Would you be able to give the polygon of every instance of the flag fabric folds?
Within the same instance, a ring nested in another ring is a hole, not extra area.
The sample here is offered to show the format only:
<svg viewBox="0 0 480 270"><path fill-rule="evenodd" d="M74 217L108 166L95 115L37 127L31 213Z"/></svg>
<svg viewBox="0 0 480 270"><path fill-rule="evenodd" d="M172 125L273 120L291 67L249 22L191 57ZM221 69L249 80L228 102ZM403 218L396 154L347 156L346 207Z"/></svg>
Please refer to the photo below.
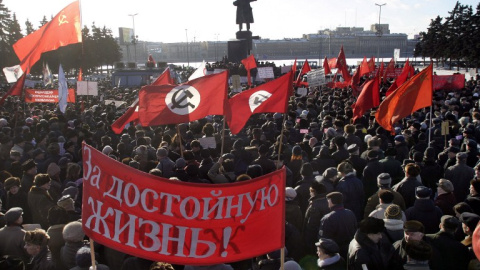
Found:
<svg viewBox="0 0 480 270"><path fill-rule="evenodd" d="M134 103L127 109L127 111L112 124L111 127L114 132L114 133L119 134L123 131L124 127L129 123L133 121L138 123L138 117L139 119L138 112L138 104L139 100L137 98Z"/></svg>
<svg viewBox="0 0 480 270"><path fill-rule="evenodd" d="M164 85L171 84L171 85L175 84L175 83L170 73L170 69L168 66L162 73L151 85L155 85L159 86L160 85Z"/></svg>
<svg viewBox="0 0 480 270"><path fill-rule="evenodd" d="M433 89L433 67L432 64L406 82L402 85L381 103L375 115L377 122L386 130L394 132L393 124L405 117L422 108L427 107L432 105Z"/></svg>
<svg viewBox="0 0 480 270"><path fill-rule="evenodd" d="M407 60L400 75L398 76L392 84L387 91L385 95L388 96L407 80L408 76L409 78L410 69L411 71L408 59Z"/></svg>
<svg viewBox="0 0 480 270"><path fill-rule="evenodd" d="M23 74L10 89L0 100L0 105L2 105L7 97L10 96L20 96L22 95L22 91L25 83L26 75L24 72Z"/></svg>
<svg viewBox="0 0 480 270"><path fill-rule="evenodd" d="M63 9L49 22L36 31L17 41L13 46L13 48L20 61L20 65L25 74L40 58L42 53L58 49L60 47L76 43L82 42L79 1L75 1Z"/></svg>
<svg viewBox="0 0 480 270"><path fill-rule="evenodd" d="M226 71L220 73L209 75L178 85L167 85L157 86L149 85L142 88L139 93L139 115L140 123L144 126L184 123L193 121L209 115L223 115L226 103L228 83L228 72Z"/></svg>
<svg viewBox="0 0 480 270"><path fill-rule="evenodd" d="M345 82L350 82L351 80L351 76L349 73L345 55L344 50L342 45L336 62L337 73L341 73L343 77Z"/></svg>
<svg viewBox="0 0 480 270"><path fill-rule="evenodd" d="M286 111L288 99L293 90L292 82L293 72L289 72L283 76L254 88L238 94L228 100L229 105L226 111L225 118L232 134L238 134L247 122L251 115L258 113L275 113L273 112L285 113Z"/></svg>
<svg viewBox="0 0 480 270"><path fill-rule="evenodd" d="M383 82L385 83L387 79L388 75L392 74L393 73L394 75L395 71L395 63L393 58L392 58L387 66L385 70L385 72L386 73L382 74L383 78Z"/></svg>
<svg viewBox="0 0 480 270"><path fill-rule="evenodd" d="M188 81L191 81L198 78L202 77L206 75L206 65L205 61L202 61L202 63L191 75L188 79Z"/></svg>
<svg viewBox="0 0 480 270"><path fill-rule="evenodd" d="M325 55L325 58L323 62L324 71L325 75L333 73L331 71L327 57Z"/></svg>
<svg viewBox="0 0 480 270"><path fill-rule="evenodd" d="M64 72L61 63L59 67L58 80L58 100L59 98L58 104L59 108L62 113L66 113L65 112L67 106L68 94L68 87Z"/></svg>
<svg viewBox="0 0 480 270"><path fill-rule="evenodd" d="M353 111L353 121L363 116L367 110L376 107L380 104L379 85L379 76L377 75L371 80L365 83L365 84L355 103L352 105Z"/></svg>
<svg viewBox="0 0 480 270"><path fill-rule="evenodd" d="M370 69L366 58L365 56L361 64L360 65L359 72L359 76L361 77L365 75L370 73L371 70Z"/></svg>
<svg viewBox="0 0 480 270"><path fill-rule="evenodd" d="M307 74L310 70L311 72L311 68L309 64L307 59L306 59L301 69L296 81L295 86L299 87L302 83L302 79L304 74ZM305 84L304 82L303 84Z"/></svg>
<svg viewBox="0 0 480 270"><path fill-rule="evenodd" d="M246 58L241 60L241 62L244 66L247 71L247 75L248 85L251 86L251 75L250 70L257 67L255 59L252 53L251 55Z"/></svg>

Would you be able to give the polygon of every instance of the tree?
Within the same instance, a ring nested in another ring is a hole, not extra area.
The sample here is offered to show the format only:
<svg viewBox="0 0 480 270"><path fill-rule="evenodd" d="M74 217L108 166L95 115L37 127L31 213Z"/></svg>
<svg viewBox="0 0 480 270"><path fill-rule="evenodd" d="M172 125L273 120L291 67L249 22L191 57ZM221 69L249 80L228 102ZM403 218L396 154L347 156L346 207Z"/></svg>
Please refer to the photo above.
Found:
<svg viewBox="0 0 480 270"><path fill-rule="evenodd" d="M8 38L8 26L9 24L11 19L10 12L5 6L2 2L4 0L0 0L0 65L1 67L8 66L9 61L8 60L10 55L12 51L10 45L9 47Z"/></svg>
<svg viewBox="0 0 480 270"><path fill-rule="evenodd" d="M46 17L45 14L40 22L39 22L40 24L39 28L41 28L41 27L49 22Z"/></svg>

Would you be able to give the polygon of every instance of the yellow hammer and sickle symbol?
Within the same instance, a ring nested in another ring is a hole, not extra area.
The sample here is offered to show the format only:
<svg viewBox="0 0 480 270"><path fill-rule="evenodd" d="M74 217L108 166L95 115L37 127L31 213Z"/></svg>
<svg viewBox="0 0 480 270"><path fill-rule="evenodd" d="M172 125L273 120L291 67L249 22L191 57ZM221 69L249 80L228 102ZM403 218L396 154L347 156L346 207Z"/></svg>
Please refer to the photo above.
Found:
<svg viewBox="0 0 480 270"><path fill-rule="evenodd" d="M70 23L66 20L67 18L67 16L63 14L61 15L60 15L58 19L59 23L58 25L60 26L61 25L65 23Z"/></svg>

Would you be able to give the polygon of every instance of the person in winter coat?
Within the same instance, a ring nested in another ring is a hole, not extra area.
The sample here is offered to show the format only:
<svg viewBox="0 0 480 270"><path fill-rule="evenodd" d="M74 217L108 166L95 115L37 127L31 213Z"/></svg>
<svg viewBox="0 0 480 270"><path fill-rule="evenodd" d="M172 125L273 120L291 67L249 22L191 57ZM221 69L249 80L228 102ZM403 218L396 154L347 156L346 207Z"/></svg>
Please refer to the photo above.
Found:
<svg viewBox="0 0 480 270"><path fill-rule="evenodd" d="M285 190L285 218L287 222L291 224L300 232L302 232L303 213L302 212L298 203L296 199L297 195L296 190L290 187L286 187Z"/></svg>
<svg viewBox="0 0 480 270"><path fill-rule="evenodd" d="M480 215L480 180L473 179L470 182L469 194L465 200L465 204L466 203L471 207L473 212L478 215Z"/></svg>
<svg viewBox="0 0 480 270"><path fill-rule="evenodd" d="M405 137L402 135L396 135L394 138L395 147L397 154L395 158L397 160L401 162L403 162L404 159L408 159L409 155L409 149L405 140Z"/></svg>
<svg viewBox="0 0 480 270"><path fill-rule="evenodd" d="M40 229L34 229L36 230L26 232L24 237L25 245L25 249L27 253L31 256L31 261L27 264L27 269L36 270L55 270L55 265L52 259L50 251L47 244L49 240L49 236L44 230Z"/></svg>
<svg viewBox="0 0 480 270"><path fill-rule="evenodd" d="M339 254L345 258L347 254L349 243L354 236L357 229L357 222L355 214L350 210L344 208L343 203L343 195L339 192L333 192L326 195L329 208L332 211L326 215L321 219L319 231L319 238L329 238L336 242L340 248Z"/></svg>
<svg viewBox="0 0 480 270"><path fill-rule="evenodd" d="M27 193L22 190L19 177L10 177L5 180L4 187L7 193L7 200L4 205L6 210L8 210L14 207L18 207L22 208L24 213L23 215L24 223L28 224L31 223L31 217L30 210L28 204L28 198Z"/></svg>
<svg viewBox="0 0 480 270"><path fill-rule="evenodd" d="M427 187L421 186L416 188L415 194L417 198L413 206L406 210L406 214L407 220L415 220L419 221L424 225L426 233L433 233L438 231L438 225L443 214L441 210L436 205L435 207L433 200L430 198L431 194L431 190Z"/></svg>
<svg viewBox="0 0 480 270"><path fill-rule="evenodd" d="M297 186L295 188L296 194L297 192L297 196L296 200L297 200L302 211L303 216L306 212L307 208L309 204L310 193L309 189L312 184L315 180L314 176L313 175L313 169L311 164L309 163L304 163L301 168L300 172L301 176L301 181L297 182Z"/></svg>
<svg viewBox="0 0 480 270"><path fill-rule="evenodd" d="M423 159L423 164L421 167L421 172L420 174L423 184L427 187L433 190L435 190L437 186L436 185L440 179L443 175L443 168L437 163L435 155L435 149L432 147L428 147L425 151Z"/></svg>
<svg viewBox="0 0 480 270"><path fill-rule="evenodd" d="M377 190L377 176L384 172L383 164L379 162L378 157L378 151L374 150L370 150L367 155L368 161L363 171L363 183L365 194L367 198L374 194Z"/></svg>
<svg viewBox="0 0 480 270"><path fill-rule="evenodd" d="M407 262L403 265L403 269L408 270L430 270L429 262L432 256L433 252L431 245L424 241L418 241L414 240L406 244Z"/></svg>
<svg viewBox="0 0 480 270"><path fill-rule="evenodd" d="M305 216L303 224L303 236L306 249L307 254L315 255L315 243L317 239L321 220L324 216L330 212L330 211L326 197L326 189L324 185L315 179L311 184L310 189L310 193L309 204Z"/></svg>
<svg viewBox="0 0 480 270"><path fill-rule="evenodd" d="M319 259L317 260L318 270L346 270L346 263L344 259L340 256L339 251L339 247L335 241L325 238L321 238L315 245L317 249L317 255Z"/></svg>
<svg viewBox="0 0 480 270"><path fill-rule="evenodd" d="M453 216L445 215L441 218L440 229L441 230L434 234L427 234L426 237L430 242L433 247L437 251L439 255L437 263L439 267L437 269L443 270L452 269L456 269L460 270L467 269L470 257L467 247L455 239L454 238L454 234L461 222Z"/></svg>
<svg viewBox="0 0 480 270"><path fill-rule="evenodd" d="M437 196L435 199L435 205L441 209L443 214L448 215L455 215L453 208L456 203L456 201L455 197L453 193L454 189L453 184L449 180L442 178L441 178L437 184Z"/></svg>
<svg viewBox="0 0 480 270"><path fill-rule="evenodd" d="M85 234L82 227L81 223L77 221L73 221L75 222L71 222L64 226L62 233L65 244L60 251L60 255L63 265L70 269L76 266L76 262L75 260L76 254L79 249L85 245L84 241Z"/></svg>
<svg viewBox="0 0 480 270"><path fill-rule="evenodd" d="M43 229L48 229L49 225L47 217L48 217L48 212L50 208L56 205L49 193L50 186L51 184L51 180L48 174L39 174L35 176L34 183L28 195L28 204L32 214L32 218L34 223L39 223Z"/></svg>
<svg viewBox="0 0 480 270"><path fill-rule="evenodd" d="M399 257L395 252L394 247L387 241L389 240L383 238L383 232L385 229L384 220L368 217L359 223L359 227L353 239L349 245L347 262L348 270L359 270L366 269L362 266L365 265L367 269L388 270L402 269Z"/></svg>
<svg viewBox="0 0 480 270"><path fill-rule="evenodd" d="M370 217L372 217L380 219L384 219L385 215L385 212L388 207L393 204L394 196L392 191L388 190L382 190L380 191L379 191L378 195L380 202L376 209L369 214ZM406 222L406 217L403 211L401 211L401 219Z"/></svg>
<svg viewBox="0 0 480 270"><path fill-rule="evenodd" d="M11 255L22 259L24 263L28 262L29 256L26 252L24 248L24 238L26 231L22 228L23 219L22 215L23 211L20 207L15 207L8 210L5 214L6 226L0 229L0 256Z"/></svg>
<svg viewBox="0 0 480 270"><path fill-rule="evenodd" d="M404 221L402 220L403 212L399 206L394 204L391 204L386 208L384 213L385 231L385 235L386 237L392 245L397 241L402 239L404 235L403 227Z"/></svg>
<svg viewBox="0 0 480 270"><path fill-rule="evenodd" d="M405 166L405 171L406 177L392 188L395 191L400 193L404 199L405 205L407 209L413 205L416 199L415 196L415 190L418 186L422 186L422 183L416 178L420 173L420 168L417 164L410 163Z"/></svg>
<svg viewBox="0 0 480 270"><path fill-rule="evenodd" d="M230 183L234 182L236 178L234 171L234 161L230 159L228 159L224 160L223 157L220 157L217 162L213 164L213 165L208 172L208 176L211 181L215 184Z"/></svg>
<svg viewBox="0 0 480 270"><path fill-rule="evenodd" d="M360 150L359 146L356 145L358 144L352 144L348 146L347 150L349 153L349 158L347 159L353 166L356 172L357 177L360 179L364 178L363 177L363 171L367 164L366 160L361 158L360 155Z"/></svg>
<svg viewBox="0 0 480 270"><path fill-rule="evenodd" d="M401 194L391 189L391 185L392 179L388 173L382 173L377 177L377 181L378 191L367 199L367 201L364 212L364 218L368 217L371 212L375 210L380 202L378 194L383 190L388 190L392 192L394 196L393 203L401 207L402 211L406 209L404 200Z"/></svg>
<svg viewBox="0 0 480 270"><path fill-rule="evenodd" d="M468 190L470 181L474 178L475 172L473 168L468 166L466 163L467 158L467 154L463 152L459 152L456 156L457 162L454 166L447 168L445 172L445 178L451 181L454 187L454 194L457 201L458 202L465 200L468 194Z"/></svg>
<svg viewBox="0 0 480 270"><path fill-rule="evenodd" d="M322 175L319 175L315 176L315 179L324 185L326 189L327 194L334 191L337 181L338 176L338 172L336 168L334 167L330 167L325 170Z"/></svg>
<svg viewBox="0 0 480 270"><path fill-rule="evenodd" d="M361 180L357 178L354 170L352 165L348 162L343 162L338 165L337 169L341 176L341 178L336 186L336 190L342 193L344 197L344 204L345 208L349 209L356 214L357 220L361 220L363 215L364 195L364 188Z"/></svg>

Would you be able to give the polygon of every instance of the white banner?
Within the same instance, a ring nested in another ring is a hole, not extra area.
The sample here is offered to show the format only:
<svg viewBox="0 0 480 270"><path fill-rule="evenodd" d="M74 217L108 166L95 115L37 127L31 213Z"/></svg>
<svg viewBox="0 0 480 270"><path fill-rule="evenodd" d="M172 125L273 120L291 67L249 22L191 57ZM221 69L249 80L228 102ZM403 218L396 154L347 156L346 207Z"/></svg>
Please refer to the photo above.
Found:
<svg viewBox="0 0 480 270"><path fill-rule="evenodd" d="M321 68L308 72L307 75L307 79L309 87L316 86L324 85L326 84L325 73L323 68Z"/></svg>
<svg viewBox="0 0 480 270"><path fill-rule="evenodd" d="M273 67L259 67L257 68L258 72L256 77L258 78L265 79L273 79L274 77Z"/></svg>
<svg viewBox="0 0 480 270"><path fill-rule="evenodd" d="M98 96L98 84L97 82L87 81L77 81L77 95L89 95Z"/></svg>
<svg viewBox="0 0 480 270"><path fill-rule="evenodd" d="M8 83L13 83L17 81L23 74L23 70L21 69L20 65L14 65L16 66L2 68L5 75L6 79Z"/></svg>

